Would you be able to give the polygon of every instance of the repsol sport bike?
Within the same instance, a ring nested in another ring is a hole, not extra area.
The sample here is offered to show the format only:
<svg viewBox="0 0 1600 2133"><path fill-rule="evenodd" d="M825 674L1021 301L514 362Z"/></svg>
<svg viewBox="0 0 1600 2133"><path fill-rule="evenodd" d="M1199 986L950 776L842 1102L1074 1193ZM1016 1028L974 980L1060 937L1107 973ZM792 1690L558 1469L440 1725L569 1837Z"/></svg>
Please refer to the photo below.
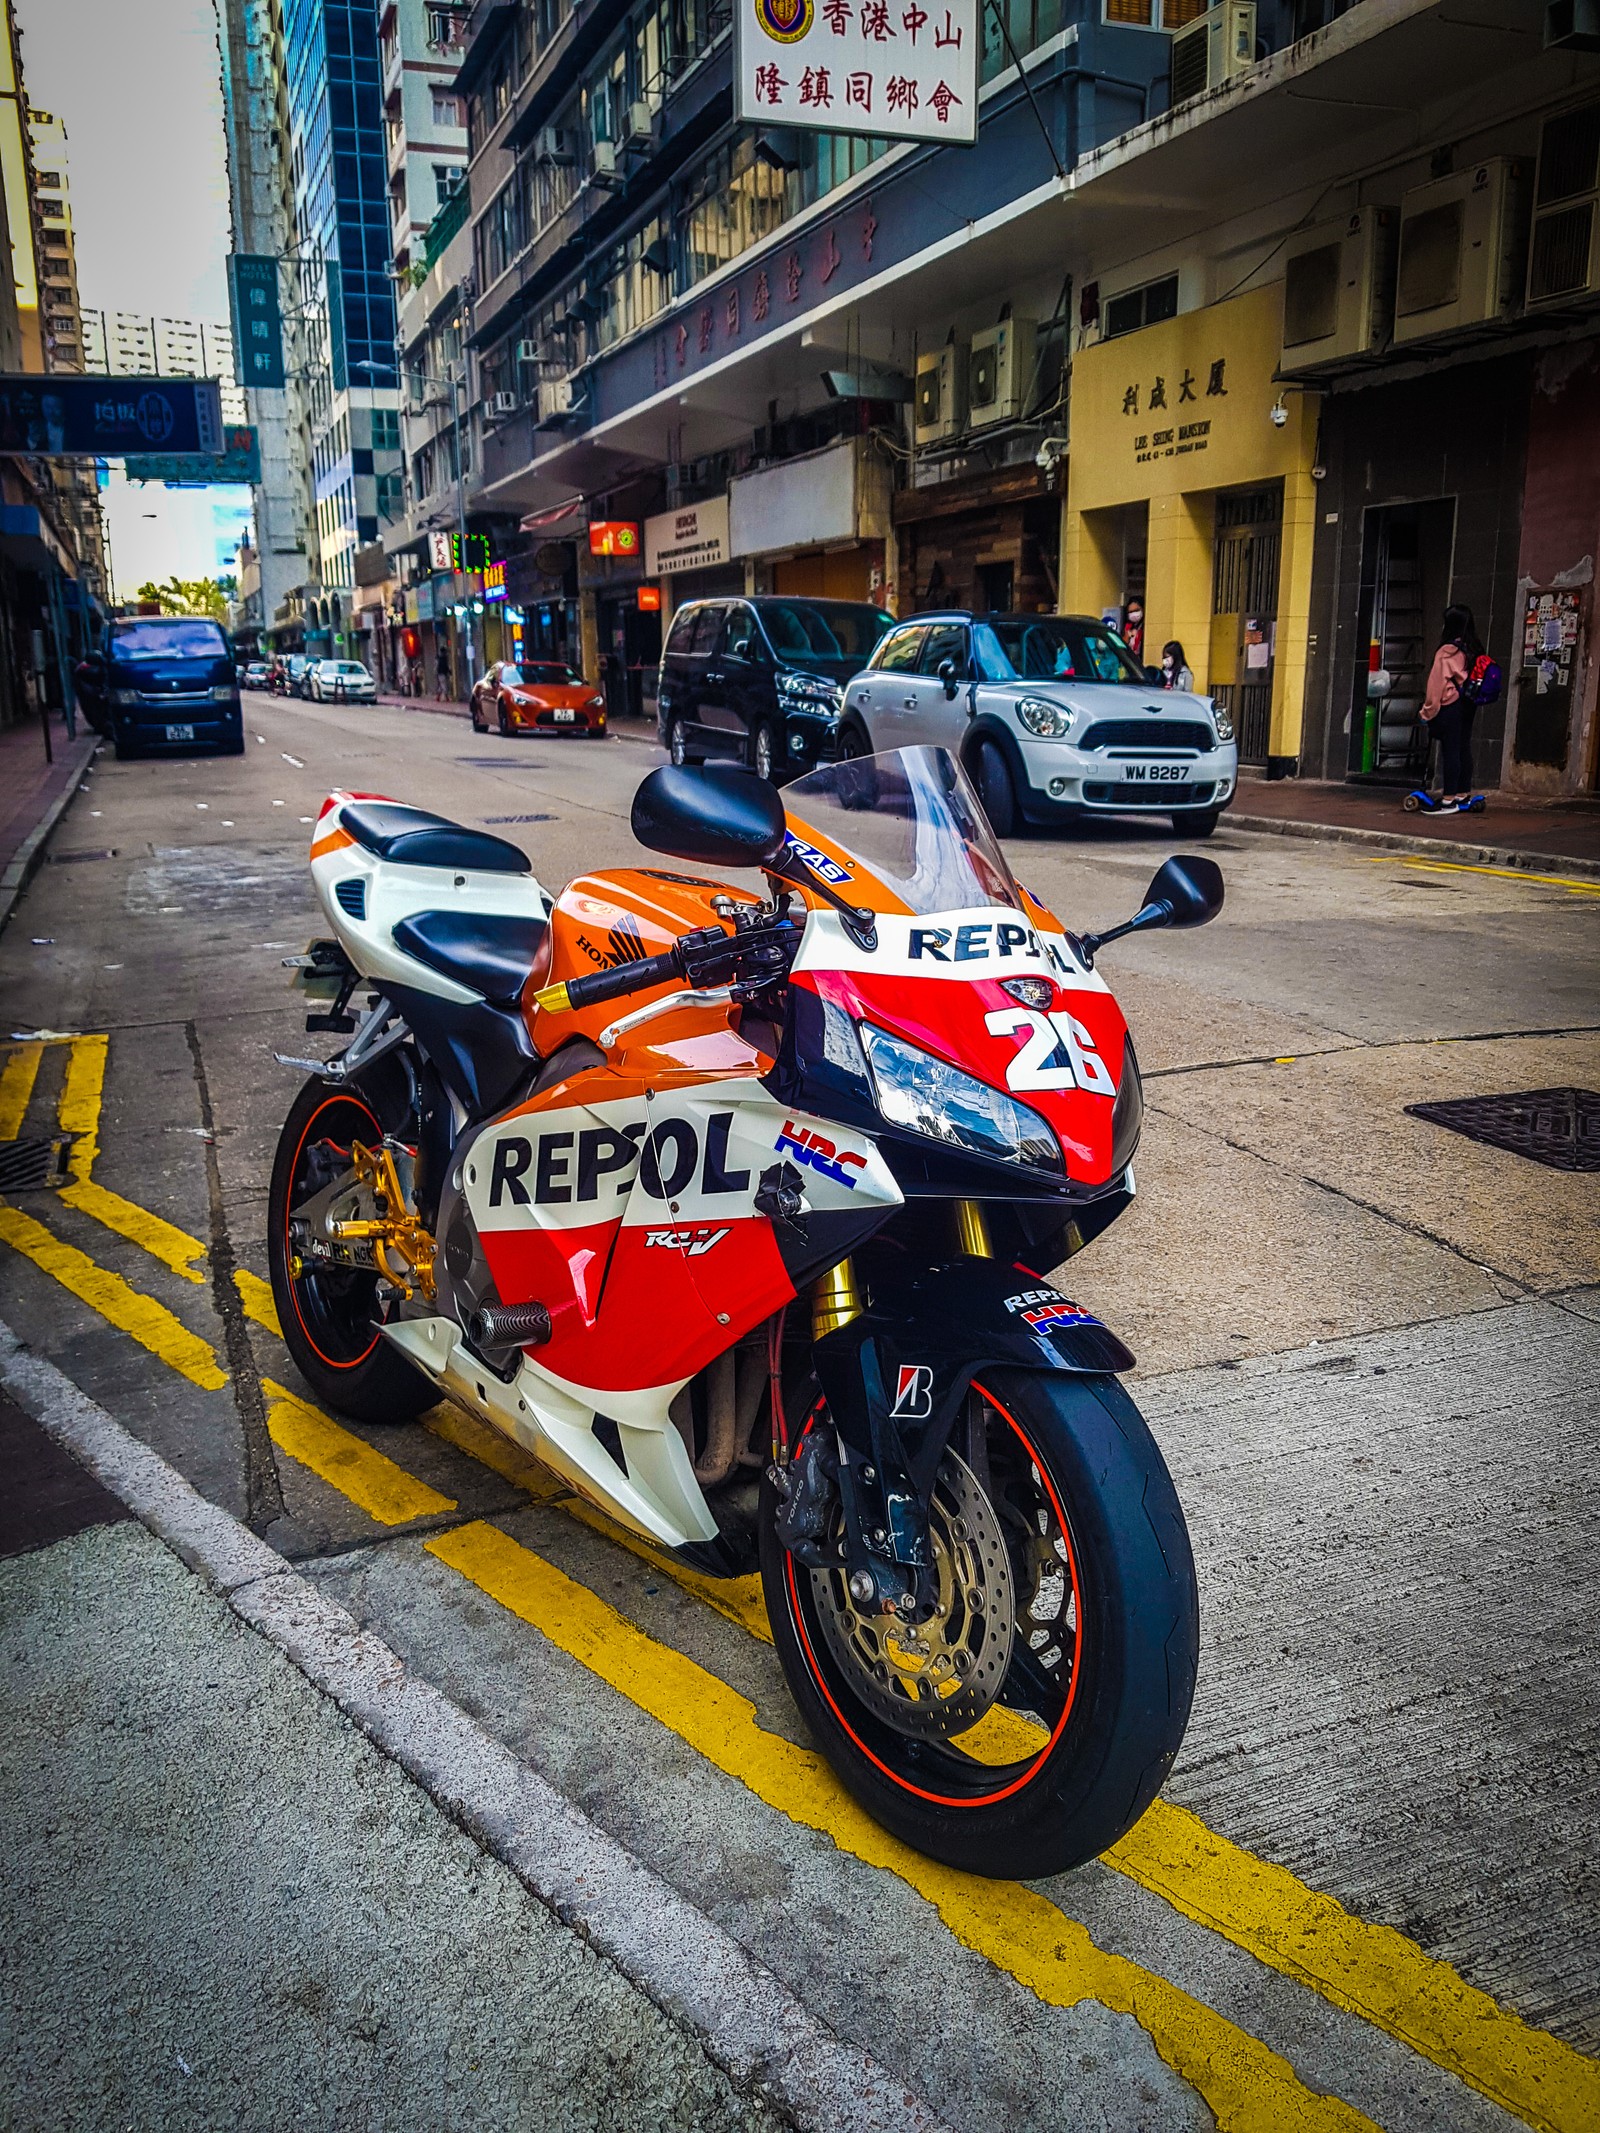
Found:
<svg viewBox="0 0 1600 2133"><path fill-rule="evenodd" d="M311 1070L284 1127L270 1190L270 1270L284 1334L301 1374L330 1407L370 1423L407 1420L446 1394L517 1441L625 1527L715 1574L760 1572L781 1664L807 1725L846 1786L905 1841L956 1866L1007 1878L1055 1872L1105 1850L1141 1815L1172 1765L1193 1695L1198 1615L1190 1542L1164 1461L1118 1376L1133 1360L1119 1340L1048 1278L1129 1206L1143 1098L1127 1026L1093 964L1098 947L1133 928L1202 923L1221 907L1222 878L1206 858L1169 858L1136 917L1098 939L1074 937L1016 882L959 767L943 750L922 747L827 765L783 792L734 766L655 769L636 793L632 829L644 847L695 866L750 871L755 888L653 865L591 872L549 898L514 845L390 800L333 794L313 831L311 870L332 934L298 960L305 983L333 997L308 1026L352 1033L339 1058Z"/></svg>

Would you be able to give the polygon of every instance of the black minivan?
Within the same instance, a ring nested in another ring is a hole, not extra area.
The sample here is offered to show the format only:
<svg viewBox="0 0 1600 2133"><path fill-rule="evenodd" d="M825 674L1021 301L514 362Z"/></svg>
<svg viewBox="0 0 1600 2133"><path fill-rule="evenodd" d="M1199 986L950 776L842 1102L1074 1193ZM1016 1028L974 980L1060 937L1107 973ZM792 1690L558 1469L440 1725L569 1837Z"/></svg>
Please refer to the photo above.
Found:
<svg viewBox="0 0 1600 2133"><path fill-rule="evenodd" d="M202 617L139 616L115 619L109 624L101 653L105 710L119 760L155 751L213 747L226 754L241 754L244 748L241 705L236 669L228 638L216 622Z"/></svg>
<svg viewBox="0 0 1600 2133"><path fill-rule="evenodd" d="M675 764L732 756L775 783L801 774L832 755L844 685L864 667L893 618L871 604L796 596L754 596L688 602L676 611L661 661L658 700L658 733Z"/></svg>

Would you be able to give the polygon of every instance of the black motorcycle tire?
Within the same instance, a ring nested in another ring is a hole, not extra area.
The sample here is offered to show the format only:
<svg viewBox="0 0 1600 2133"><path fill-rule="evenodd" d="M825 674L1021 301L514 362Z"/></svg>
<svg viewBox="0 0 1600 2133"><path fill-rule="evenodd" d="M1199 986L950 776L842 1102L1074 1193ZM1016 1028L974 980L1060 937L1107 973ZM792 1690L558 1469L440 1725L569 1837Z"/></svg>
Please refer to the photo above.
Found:
<svg viewBox="0 0 1600 2133"><path fill-rule="evenodd" d="M770 1477L763 1484L760 1542L762 1580L775 1643L792 1694L813 1737L846 1788L876 1821L917 1850L954 1867L1003 1880L1031 1879L1068 1870L1104 1852L1138 1821L1167 1777L1183 1737L1193 1696L1198 1650L1198 1601L1192 1553L1179 1501L1164 1460L1135 1404L1114 1378L997 1370L980 1374L981 1393L1017 1434L1065 1512L1079 1602L1079 1652L1071 1689L1045 1754L974 1776L975 1759L895 1733L851 1692L849 1678L816 1628L808 1573L788 1556L776 1529L777 1492Z"/></svg>
<svg viewBox="0 0 1600 2133"><path fill-rule="evenodd" d="M285 1344L299 1373L321 1402L348 1418L369 1423L405 1423L439 1401L440 1391L381 1336L377 1323L381 1314L374 1275L293 1272L288 1230L292 1209L304 1195L307 1152L323 1141L346 1146L352 1136L380 1139L385 1131L405 1133L409 1122L405 1075L391 1057L339 1085L313 1079L301 1087L280 1134L269 1190L267 1243L271 1285Z"/></svg>

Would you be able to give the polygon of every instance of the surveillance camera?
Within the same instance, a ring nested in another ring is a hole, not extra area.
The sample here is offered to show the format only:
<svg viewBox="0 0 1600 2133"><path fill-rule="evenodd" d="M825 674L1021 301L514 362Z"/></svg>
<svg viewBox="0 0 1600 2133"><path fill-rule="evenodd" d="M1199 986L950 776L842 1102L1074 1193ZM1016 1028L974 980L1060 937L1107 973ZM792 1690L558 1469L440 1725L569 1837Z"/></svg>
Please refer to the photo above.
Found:
<svg viewBox="0 0 1600 2133"><path fill-rule="evenodd" d="M1270 411L1270 420L1274 426L1281 429L1288 423L1288 412L1281 399L1273 405Z"/></svg>
<svg viewBox="0 0 1600 2133"><path fill-rule="evenodd" d="M1051 471L1057 461L1067 449L1067 440L1059 438L1046 438L1040 444L1035 454L1036 464L1046 472Z"/></svg>

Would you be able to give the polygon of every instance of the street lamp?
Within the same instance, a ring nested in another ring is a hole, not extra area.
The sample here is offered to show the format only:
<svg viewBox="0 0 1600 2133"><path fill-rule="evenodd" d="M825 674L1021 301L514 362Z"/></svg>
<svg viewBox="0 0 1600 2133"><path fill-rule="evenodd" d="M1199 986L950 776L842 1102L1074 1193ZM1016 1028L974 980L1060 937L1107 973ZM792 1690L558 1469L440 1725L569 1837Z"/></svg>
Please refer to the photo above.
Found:
<svg viewBox="0 0 1600 2133"><path fill-rule="evenodd" d="M464 464L462 442L460 381L453 375L439 376L413 370L405 373L415 382L424 386L442 386L449 390L456 465L455 472L458 564L464 567L466 555L466 526ZM465 632L468 695L470 701L475 679L474 639L469 626ZM398 372L402 366L397 362L393 367L368 360L359 360L350 367L373 374L392 367ZM462 569L452 572L459 593Z"/></svg>

